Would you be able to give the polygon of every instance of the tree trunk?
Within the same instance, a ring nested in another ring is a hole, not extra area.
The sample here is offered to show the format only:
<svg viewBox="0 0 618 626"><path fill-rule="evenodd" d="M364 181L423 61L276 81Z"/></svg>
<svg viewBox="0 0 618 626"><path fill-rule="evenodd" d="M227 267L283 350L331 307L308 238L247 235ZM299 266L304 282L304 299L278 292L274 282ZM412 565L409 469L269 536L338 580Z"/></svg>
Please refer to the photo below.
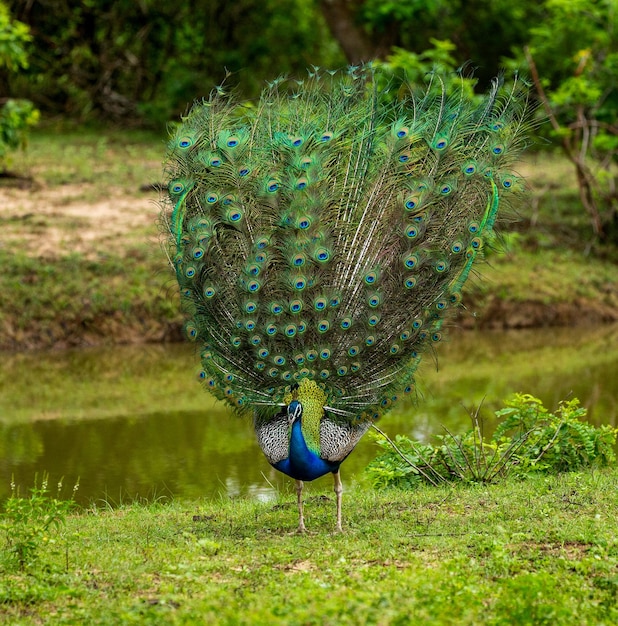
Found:
<svg viewBox="0 0 618 626"><path fill-rule="evenodd" d="M349 64L354 65L369 61L380 55L377 48L361 27L356 23L355 14L359 3L354 0L320 0L320 6L326 22L332 34L338 42Z"/></svg>

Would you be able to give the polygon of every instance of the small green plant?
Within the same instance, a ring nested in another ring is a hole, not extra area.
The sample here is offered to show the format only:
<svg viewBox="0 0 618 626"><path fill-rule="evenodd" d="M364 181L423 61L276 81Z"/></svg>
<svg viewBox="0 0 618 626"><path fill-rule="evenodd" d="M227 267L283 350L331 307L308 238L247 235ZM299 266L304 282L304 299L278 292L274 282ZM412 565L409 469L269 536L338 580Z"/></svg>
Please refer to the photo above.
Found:
<svg viewBox="0 0 618 626"><path fill-rule="evenodd" d="M29 497L20 497L18 488L12 480L11 485L11 495L5 503L0 518L0 530L5 534L5 561L8 568L18 567L22 571L36 562L41 548L55 541L53 535L65 522L67 514L75 507L74 496L80 483L74 486L70 500L61 500L62 480L58 483L56 497L52 497L48 485L48 477L44 476L39 487L36 477Z"/></svg>
<svg viewBox="0 0 618 626"><path fill-rule="evenodd" d="M561 402L554 414L549 412L538 399L528 394L514 394L495 415L501 421L489 441L484 437L478 412L472 416L473 427L462 435L446 434L438 437L438 445L415 442L404 436L397 436L393 443L381 430L375 440L384 452L368 465L367 471L376 487L395 486L402 488L411 488L423 482L435 485L453 481L481 483L490 483L509 475L524 476L533 472L557 473L593 466L608 466L616 461L614 449L618 429L606 425L597 427L582 421L586 414L586 409L579 406L579 399Z"/></svg>

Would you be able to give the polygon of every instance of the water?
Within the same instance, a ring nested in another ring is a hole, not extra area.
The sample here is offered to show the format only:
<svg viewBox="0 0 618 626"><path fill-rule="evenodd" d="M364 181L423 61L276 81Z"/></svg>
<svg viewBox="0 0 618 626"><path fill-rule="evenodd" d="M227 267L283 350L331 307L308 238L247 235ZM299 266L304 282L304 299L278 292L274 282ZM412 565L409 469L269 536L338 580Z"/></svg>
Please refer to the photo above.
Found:
<svg viewBox="0 0 618 626"><path fill-rule="evenodd" d="M240 419L200 389L191 373L197 369L195 356L187 345L166 345L0 355L0 500L9 494L12 475L23 490L32 485L36 475L48 473L52 487L64 476L63 495L68 496L79 477L78 501L114 505L138 499L250 496L269 500L278 489L288 489L291 482L269 466L255 442L250 422ZM493 411L515 390L533 394L553 409L561 399L577 396L588 409L590 422L618 425L618 326L586 329L552 329L496 333L457 333L438 348L439 360L426 359L420 375L421 394L416 403L404 401L379 425L392 436L399 433L425 440L443 432L443 425L456 434L469 426L469 412L480 405L488 430L494 426ZM363 469L375 454L375 445L366 437L342 467L343 482L363 481ZM315 483L330 488L333 479L325 477Z"/></svg>

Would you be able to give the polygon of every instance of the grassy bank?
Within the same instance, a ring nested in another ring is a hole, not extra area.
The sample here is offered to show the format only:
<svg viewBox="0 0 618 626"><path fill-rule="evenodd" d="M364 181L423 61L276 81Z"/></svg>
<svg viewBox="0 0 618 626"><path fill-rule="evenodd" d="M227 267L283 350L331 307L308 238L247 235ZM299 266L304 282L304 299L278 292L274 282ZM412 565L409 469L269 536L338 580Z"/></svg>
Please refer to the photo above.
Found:
<svg viewBox="0 0 618 626"><path fill-rule="evenodd" d="M34 133L28 152L16 154L10 168L31 178L0 180L0 293L0 349L40 348L173 340L179 338L181 325L173 276L162 251L158 226L159 192L152 186L162 180L161 162L165 149L164 138L130 131L74 131L48 128ZM591 233L574 187L564 187L574 176L565 161L545 155L531 158L521 168L532 189L516 222L503 226L506 253L490 255L491 264L480 268L484 279L470 282L460 325L505 328L618 321L618 284L615 249L590 251Z"/></svg>
<svg viewBox="0 0 618 626"><path fill-rule="evenodd" d="M293 533L298 520L292 490L275 502L232 500L136 504L109 511L97 506L68 517L64 526L42 538L32 565L7 569L0 575L0 622L15 624L119 624L411 624L610 624L618 622L618 473L615 469L507 482L492 486L422 487L412 492L355 489L344 495L345 534L334 534L334 501L331 493L307 489L306 518L310 533L300 536Z"/></svg>

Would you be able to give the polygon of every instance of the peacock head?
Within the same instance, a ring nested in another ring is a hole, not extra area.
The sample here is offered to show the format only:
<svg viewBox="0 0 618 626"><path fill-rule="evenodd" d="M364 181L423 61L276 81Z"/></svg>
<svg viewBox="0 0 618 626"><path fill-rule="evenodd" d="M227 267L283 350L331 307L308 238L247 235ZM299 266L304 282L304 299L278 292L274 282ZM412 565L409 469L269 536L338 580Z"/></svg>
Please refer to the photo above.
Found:
<svg viewBox="0 0 618 626"><path fill-rule="evenodd" d="M303 407L301 403L297 400L293 400L288 404L287 409L288 421L290 426L295 422L301 418L303 411Z"/></svg>

